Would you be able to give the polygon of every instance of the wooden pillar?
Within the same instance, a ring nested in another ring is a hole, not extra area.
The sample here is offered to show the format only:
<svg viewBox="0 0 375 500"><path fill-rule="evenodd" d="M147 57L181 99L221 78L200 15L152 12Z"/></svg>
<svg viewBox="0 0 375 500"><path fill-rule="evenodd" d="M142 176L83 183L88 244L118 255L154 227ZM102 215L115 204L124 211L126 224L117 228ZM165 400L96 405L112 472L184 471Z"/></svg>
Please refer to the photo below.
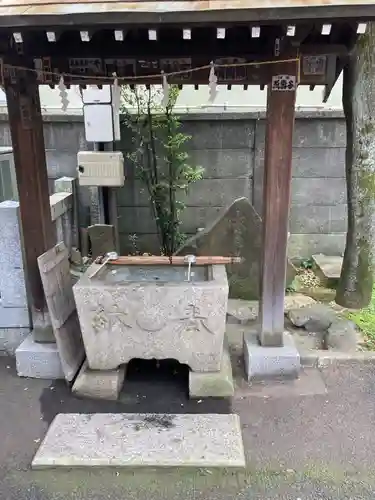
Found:
<svg viewBox="0 0 375 500"><path fill-rule="evenodd" d="M260 341L263 346L283 346L285 281L286 275L288 227L291 184L292 150L297 74L297 62L274 64L272 80L268 86L267 105L267 122L266 127L263 195L263 249L261 273L260 326Z"/></svg>
<svg viewBox="0 0 375 500"><path fill-rule="evenodd" d="M27 277L28 292L32 306L34 330L39 319L44 328L49 323L49 318L37 262L37 257L55 245L55 235L51 217L49 198L48 182L43 131L43 126L38 86L35 73L30 71L19 71L11 78L6 78L4 82L8 108L9 119L18 189L25 261Z"/></svg>

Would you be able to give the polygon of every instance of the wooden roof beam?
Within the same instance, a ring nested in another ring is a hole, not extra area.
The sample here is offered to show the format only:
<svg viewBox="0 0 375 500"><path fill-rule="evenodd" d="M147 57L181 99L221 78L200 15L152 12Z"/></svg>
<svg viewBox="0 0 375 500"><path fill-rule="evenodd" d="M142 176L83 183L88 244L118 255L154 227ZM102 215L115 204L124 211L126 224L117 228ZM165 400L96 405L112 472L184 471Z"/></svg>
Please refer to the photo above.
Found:
<svg viewBox="0 0 375 500"><path fill-rule="evenodd" d="M299 25L288 25L286 29L286 34L289 38L292 46L296 47L301 45L311 32L313 29L313 24L301 24Z"/></svg>

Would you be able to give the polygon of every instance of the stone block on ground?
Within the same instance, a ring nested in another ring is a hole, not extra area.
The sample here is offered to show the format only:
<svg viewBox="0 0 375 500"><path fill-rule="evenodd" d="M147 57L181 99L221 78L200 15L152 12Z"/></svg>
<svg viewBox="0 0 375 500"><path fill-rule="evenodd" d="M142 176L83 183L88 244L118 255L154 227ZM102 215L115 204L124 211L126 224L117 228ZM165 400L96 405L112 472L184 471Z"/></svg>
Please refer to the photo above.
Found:
<svg viewBox="0 0 375 500"><path fill-rule="evenodd" d="M225 415L221 414L118 414L58 414L49 428L45 437L32 462L32 469L64 467L175 467L206 467L241 468L245 467L245 458L240 423L238 415L232 414Z"/></svg>
<svg viewBox="0 0 375 500"><path fill-rule="evenodd" d="M257 319L259 311L258 301L253 300L235 299L232 298L228 300L227 319L227 324L242 324L244 325L250 321L253 321Z"/></svg>
<svg viewBox="0 0 375 500"><path fill-rule="evenodd" d="M259 302L254 300L234 299L228 299L227 324L240 324L244 325L257 319L259 312ZM285 295L284 304L285 313L288 313L292 309L297 309L315 304L317 302L312 298L303 294L295 293L296 294Z"/></svg>
<svg viewBox="0 0 375 500"><path fill-rule="evenodd" d="M114 226L112 225L100 224L96 224L88 227L88 233L91 245L91 254L93 258L95 258L101 255L104 255L109 252L116 251L115 235Z"/></svg>
<svg viewBox="0 0 375 500"><path fill-rule="evenodd" d="M16 360L17 374L22 377L26 377L44 379L64 379L64 375L61 364L59 353L56 344L48 343L49 344L38 343L33 340L32 334L30 334L20 345L16 350Z"/></svg>
<svg viewBox="0 0 375 500"><path fill-rule="evenodd" d="M115 370L103 371L89 369L87 361L85 361L77 376L72 388L72 392L77 396L98 399L117 400L123 384L125 376L125 367L121 367Z"/></svg>
<svg viewBox="0 0 375 500"><path fill-rule="evenodd" d="M320 331L328 329L331 324L335 321L337 316L335 311L328 305L316 303L309 306L296 309L291 309L288 313L288 317L295 327L304 327L309 330L318 330Z"/></svg>
<svg viewBox="0 0 375 500"><path fill-rule="evenodd" d="M242 257L244 261L240 263L227 265L228 280L230 287L230 298L259 299L261 250L262 222L260 217L248 199L244 197L234 201L229 207L225 208L219 216L212 224L189 239L177 253L181 255L190 254L201 256L217 256L215 255ZM296 271L293 265L288 260L286 286L290 285L294 278Z"/></svg>
<svg viewBox="0 0 375 500"><path fill-rule="evenodd" d="M343 256L329 256L321 254L317 254L312 256L313 264L313 268L315 272L320 279L321 284L326 287L335 288L337 285L340 277L343 260Z"/></svg>
<svg viewBox="0 0 375 500"><path fill-rule="evenodd" d="M284 345L281 347L262 347L258 342L257 336L252 332L247 332L244 337L244 350L245 370L248 381L252 379L256 380L282 377L293 378L297 378L300 370L300 355L295 345L294 339L290 333L284 331L283 341Z"/></svg>
<svg viewBox="0 0 375 500"><path fill-rule="evenodd" d="M356 326L352 321L344 319L338 318L331 325L328 329L325 338L326 348L346 352L354 352L357 350L357 346L359 339L359 334Z"/></svg>
<svg viewBox="0 0 375 500"><path fill-rule="evenodd" d="M294 294L289 294L285 296L284 303L284 309L285 313L287 313L292 309L298 309L303 307L310 306L316 303L315 299L309 296L299 293L292 293Z"/></svg>
<svg viewBox="0 0 375 500"><path fill-rule="evenodd" d="M189 392L190 398L217 397L232 397L234 394L234 386L231 361L229 351L227 346L224 347L221 365L221 369L216 372L208 372L202 373L190 371L189 374Z"/></svg>

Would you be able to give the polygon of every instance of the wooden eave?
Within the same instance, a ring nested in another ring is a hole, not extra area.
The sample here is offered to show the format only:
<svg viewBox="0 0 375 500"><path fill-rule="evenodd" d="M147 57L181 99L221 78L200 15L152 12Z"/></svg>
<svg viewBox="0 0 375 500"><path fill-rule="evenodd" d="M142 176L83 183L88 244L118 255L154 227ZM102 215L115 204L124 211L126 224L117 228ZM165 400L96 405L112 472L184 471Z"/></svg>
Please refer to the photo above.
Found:
<svg viewBox="0 0 375 500"><path fill-rule="evenodd" d="M122 25L107 23L57 26L29 26L21 28L9 27L0 29L0 54L5 65L21 66L25 63L55 74L46 78L45 75L38 80L40 84L56 85L59 75L64 73L66 84L101 84L113 81L113 72L125 83L161 83L160 79L151 78L152 74L159 75L162 69L166 73L209 65L210 61L220 64L260 62L259 66L217 69L218 83L228 85L258 85L262 87L268 83L273 68L263 62L287 58L298 49L300 60L300 84L308 85L312 88L316 85L326 85L326 99L338 75L338 71L358 37L358 22L338 20L327 23L330 27L329 34L324 34L325 21L295 22L291 19L283 21L275 19L271 22L249 23L244 22L220 24L202 23L189 25L176 23L166 24ZM209 69L205 69L169 78L169 82L181 85L207 85ZM122 30L123 40L117 42L114 35L115 30ZM218 27L225 28L225 36L222 40L217 37ZM189 40L183 39L183 30L188 28L192 34ZM56 39L53 43L47 39L47 31L55 33ZM81 41L81 31L89 32L89 41ZM156 31L156 40L149 40L149 30ZM259 37L254 37L252 30L255 26L260 29ZM15 32L21 35L22 43L15 43ZM279 54L275 53L275 45L279 43ZM287 34L293 26L293 37Z"/></svg>

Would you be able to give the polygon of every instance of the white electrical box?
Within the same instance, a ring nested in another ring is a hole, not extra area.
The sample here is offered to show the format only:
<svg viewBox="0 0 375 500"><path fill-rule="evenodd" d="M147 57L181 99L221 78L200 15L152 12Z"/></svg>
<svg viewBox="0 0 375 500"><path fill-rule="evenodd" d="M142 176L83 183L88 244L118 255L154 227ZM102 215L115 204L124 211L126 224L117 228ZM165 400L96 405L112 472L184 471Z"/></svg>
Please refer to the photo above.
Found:
<svg viewBox="0 0 375 500"><path fill-rule="evenodd" d="M82 94L83 104L110 104L112 101L112 90L110 85L103 85L102 88L99 88L95 85L90 85L83 89Z"/></svg>
<svg viewBox="0 0 375 500"><path fill-rule="evenodd" d="M111 142L115 141L113 119L113 110L111 104L91 104L83 106L84 115L85 137L87 142Z"/></svg>
<svg viewBox="0 0 375 500"><path fill-rule="evenodd" d="M79 184L83 186L108 186L110 187L123 186L125 178L124 171L124 162L123 155L120 151L110 152L98 152L82 151L77 154L78 168L78 176Z"/></svg>
<svg viewBox="0 0 375 500"><path fill-rule="evenodd" d="M100 89L95 86L90 86L83 90L82 95L84 104L83 108L85 132L85 137L87 142L112 142L120 140L120 112L119 108L120 98L117 91L113 89L110 85L105 85Z"/></svg>

